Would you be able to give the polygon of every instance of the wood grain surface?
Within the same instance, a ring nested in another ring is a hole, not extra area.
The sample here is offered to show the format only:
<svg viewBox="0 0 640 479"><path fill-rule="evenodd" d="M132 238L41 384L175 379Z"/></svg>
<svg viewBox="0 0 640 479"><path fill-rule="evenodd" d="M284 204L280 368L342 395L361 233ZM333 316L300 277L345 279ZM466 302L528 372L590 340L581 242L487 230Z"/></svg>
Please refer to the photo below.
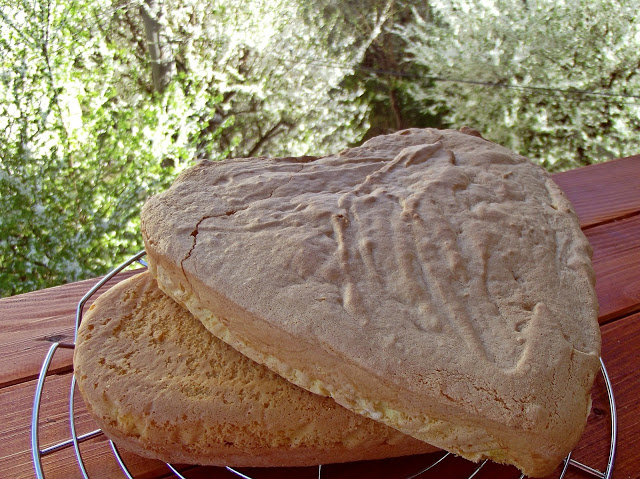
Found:
<svg viewBox="0 0 640 479"><path fill-rule="evenodd" d="M619 431L618 454L614 478L640 478L640 349L640 155L559 174L553 177L574 204L586 235L593 246L603 345L603 356L613 384L618 410ZM98 278L76 283L0 300L0 477L34 477L30 447L30 425L35 381L47 350L53 341L72 341L76 304ZM71 376L71 350L58 350L44 388L40 424L42 448L69 438L68 399ZM592 410L585 433L574 453L574 459L602 470L607 461L610 414L603 379L599 378L594 389ZM367 478L394 479L413 475L437 458L437 454L379 461L323 466L321 478L326 479ZM104 435L81 444L81 450L91 478L123 477ZM45 475L48 479L80 477L72 448L47 455L43 460ZM420 475L420 479L466 477L474 472L478 465L450 456L432 470ZM123 457L136 478L172 477L164 464L123 452ZM242 472L256 479L318 478L318 468L272 469L243 469ZM191 478L235 478L239 477L222 468L181 466L184 476ZM487 463L473 478L517 479L520 475L514 468ZM92 430L95 426L78 396L76 419L80 433ZM591 476L570 467L567 477L585 479ZM124 272L112 279L111 284L131 276L135 272Z"/></svg>
<svg viewBox="0 0 640 479"><path fill-rule="evenodd" d="M583 227L588 228L609 221L640 213L640 155L635 155L630 157L593 165L553 175L554 181L562 188L573 204Z"/></svg>
<svg viewBox="0 0 640 479"><path fill-rule="evenodd" d="M640 310L640 214L597 226L584 230L594 250L593 263L596 274L596 287L600 308L600 324L607 322L617 317Z"/></svg>
<svg viewBox="0 0 640 479"><path fill-rule="evenodd" d="M0 388L35 378L39 373L43 359L52 342L68 342L73 343L75 319L77 304L82 298L101 278L95 278L66 285L0 299L0 375ZM71 369L71 350L57 352L51 367L51 374ZM133 270L123 272L105 284L98 292L102 292L118 282L137 273ZM90 306L94 298L85 305Z"/></svg>

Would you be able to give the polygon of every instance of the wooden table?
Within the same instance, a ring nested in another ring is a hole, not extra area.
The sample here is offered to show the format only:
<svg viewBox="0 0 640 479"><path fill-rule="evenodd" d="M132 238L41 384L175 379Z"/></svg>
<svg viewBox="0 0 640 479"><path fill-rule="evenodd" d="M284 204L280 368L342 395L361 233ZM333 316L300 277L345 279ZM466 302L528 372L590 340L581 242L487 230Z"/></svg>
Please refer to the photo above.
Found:
<svg viewBox="0 0 640 479"><path fill-rule="evenodd" d="M615 478L640 478L640 155L557 174L554 178L574 204L584 231L593 246L603 345L603 357L613 384L618 413L619 431ZM97 280L93 279L0 300L0 478L34 477L30 446L30 425L34 390L42 361L52 342L72 340L76 303ZM70 438L68 424L68 399L72 365L72 350L59 350L55 356L44 388L40 430L41 448ZM603 471L608 456L609 408L601 376L596 384L588 427L573 457L579 461ZM433 457L417 457L355 465L327 466L322 473L322 478L389 478L407 476L417 471ZM104 437L100 436L83 443L81 448L90 477L123 477ZM43 457L46 478L81 477L71 448ZM150 478L171 476L165 464L122 453L135 477ZM459 459L447 458L446 470L435 469L419 477L457 477L467 477L477 466ZM254 478L318 478L317 468L301 468L293 471L273 470L243 470ZM222 468L185 467L181 468L188 477L238 478ZM478 478L519 477L514 469L488 464L474 477ZM81 399L77 397L77 431L82 434L95 428L85 410ZM571 468L567 477L593 477ZM133 274L125 271L113 279L112 284Z"/></svg>

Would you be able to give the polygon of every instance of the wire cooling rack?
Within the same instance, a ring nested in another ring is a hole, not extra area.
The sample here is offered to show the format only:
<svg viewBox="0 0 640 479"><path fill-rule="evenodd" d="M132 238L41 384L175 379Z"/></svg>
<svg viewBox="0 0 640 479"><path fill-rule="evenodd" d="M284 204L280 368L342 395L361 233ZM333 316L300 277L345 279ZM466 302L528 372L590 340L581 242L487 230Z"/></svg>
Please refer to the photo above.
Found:
<svg viewBox="0 0 640 479"><path fill-rule="evenodd" d="M76 431L74 403L75 393L75 374L72 378L69 396L69 422L71 438L42 449L39 443L40 406L44 384L53 356L58 349L74 349L78 330L82 317L85 304L99 289L115 275L134 263L138 263L146 267L146 262L142 259L146 253L142 251L116 267L86 293L77 305L75 325L74 343L53 342L43 362L36 387L31 422L31 440L32 456L37 479L45 479L42 464L43 457L70 447L74 448L79 470L85 479L89 478L80 449L80 443L104 434L98 429L79 436ZM610 436L608 461L604 472L577 461L571 457L571 452L564 460L557 479L563 479L570 468L574 468L596 478L611 479L615 460L617 437L617 418L615 402L611 383L604 362L600 359L602 374L608 397L610 412ZM423 474L439 466L445 466L447 460L453 460L454 455L444 451L442 454L428 455L427 464L418 467L416 471L407 475L404 479L417 479ZM115 443L109 440L112 451L124 475L130 479L135 479L122 458ZM489 461L485 460L477 465L467 477L469 479L476 477ZM243 479L252 479L251 477L237 470L227 466L228 471ZM169 470L178 478L187 479L173 465L166 463ZM321 466L318 466L318 479L330 479ZM524 473L517 479L525 479Z"/></svg>

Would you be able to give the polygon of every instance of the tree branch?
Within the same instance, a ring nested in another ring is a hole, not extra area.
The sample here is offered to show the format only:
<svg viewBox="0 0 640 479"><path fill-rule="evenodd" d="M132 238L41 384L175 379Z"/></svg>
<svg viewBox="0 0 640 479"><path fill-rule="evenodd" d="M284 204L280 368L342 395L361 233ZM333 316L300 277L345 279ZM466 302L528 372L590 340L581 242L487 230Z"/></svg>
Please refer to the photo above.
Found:
<svg viewBox="0 0 640 479"><path fill-rule="evenodd" d="M175 70L175 63L170 49L170 45L166 42L162 42L160 33L162 26L159 20L160 14L160 7L157 0L145 0L145 4L140 7L140 11L146 34L147 44L151 65L153 83L155 91L160 92L164 91L171 81Z"/></svg>
<svg viewBox="0 0 640 479"><path fill-rule="evenodd" d="M265 143L284 131L280 127L289 125L281 119L263 135L260 136L247 155L249 157L253 157Z"/></svg>

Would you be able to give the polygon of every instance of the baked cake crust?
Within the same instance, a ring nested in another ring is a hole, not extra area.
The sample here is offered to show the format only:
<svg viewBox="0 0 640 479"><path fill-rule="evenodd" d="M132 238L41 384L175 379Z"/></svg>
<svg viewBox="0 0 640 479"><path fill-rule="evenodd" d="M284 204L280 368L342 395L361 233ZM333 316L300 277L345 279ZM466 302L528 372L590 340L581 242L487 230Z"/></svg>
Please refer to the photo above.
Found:
<svg viewBox="0 0 640 479"><path fill-rule="evenodd" d="M263 366L256 364L210 334L197 319L159 290L153 277L147 273L142 273L120 283L100 296L90 308L80 326L74 358L74 365L78 386L87 406L104 432L118 444L140 455L168 462L226 466L302 466L380 458L432 452L438 449L375 421L350 412L329 398L318 396L295 386Z"/></svg>
<svg viewBox="0 0 640 479"><path fill-rule="evenodd" d="M590 407L590 390L599 367L600 341L590 248L571 205L546 172L523 157L479 137L472 131L414 129L372 139L360 147L322 158L254 158L200 163L182 174L169 190L148 200L142 212L142 231L152 272L163 290L190 310L214 335L303 388L331 397L344 406L422 440L474 460L486 459L513 464L532 477L550 473L580 438Z"/></svg>

